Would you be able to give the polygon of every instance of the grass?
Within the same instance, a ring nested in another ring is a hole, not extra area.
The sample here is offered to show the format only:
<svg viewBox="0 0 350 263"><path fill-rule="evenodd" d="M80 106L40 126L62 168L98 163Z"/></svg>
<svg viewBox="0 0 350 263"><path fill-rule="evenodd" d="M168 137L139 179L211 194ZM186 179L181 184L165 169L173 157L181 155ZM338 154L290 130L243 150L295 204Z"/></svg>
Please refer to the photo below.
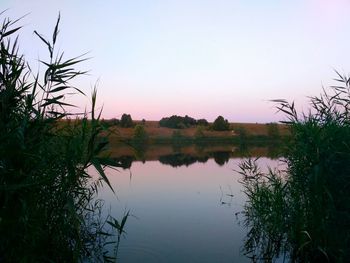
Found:
<svg viewBox="0 0 350 263"><path fill-rule="evenodd" d="M18 37L13 36L22 29L17 24L19 20L14 21L5 18L0 26L0 234L0 262L95 262L112 260L104 251L104 243L114 234L104 231L104 221L101 217L102 202L95 199L99 188L103 184L111 186L104 172L105 166L118 165L102 152L108 142L102 135L103 127L100 122L100 113L95 113L96 101L96 89L93 90L91 98L92 110L82 115L71 115L68 110L74 106L66 101L67 94L74 94L84 95L83 91L71 85L70 81L86 72L73 69L84 60L84 55L65 60L63 53L56 53L56 41L58 36L60 17L59 16L52 35L52 39L48 40L36 31L35 35L41 39L49 54L47 61L41 61L44 71L43 75L32 71L24 56L18 53ZM61 120L68 117L80 119L70 123ZM96 180L90 173L93 167L98 175Z"/></svg>
<svg viewBox="0 0 350 263"><path fill-rule="evenodd" d="M283 100L277 100L278 108L286 114L288 120L284 123L289 126L291 136L284 153L287 169L283 171L270 171L263 174L252 159L241 164L242 181L248 200L244 207L245 223L248 229L244 252L249 257L258 262L272 262L278 257L287 257L292 262L348 262L350 255L350 155L350 117L349 113L350 95L350 79L337 73L339 85L331 87L331 91L311 98L310 102L312 109L306 114L298 114L295 109L294 103L289 103Z"/></svg>
<svg viewBox="0 0 350 263"><path fill-rule="evenodd" d="M243 127L246 131L248 136L252 138L257 137L269 137L269 129L267 124L245 123L231 123L232 130L228 131L215 131L203 128L204 137L210 138L218 140L230 139L234 137L238 137L238 130ZM197 127L193 127L182 129L173 129L164 127L160 127L158 121L146 121L144 124L145 131L151 140L159 141L164 140L170 140L175 130L176 131L180 131L182 135L186 138L195 138ZM121 138L126 139L132 139L134 132L134 128L123 128L115 126L110 128L116 135L110 137L111 140L117 140ZM278 124L278 129L282 137L288 136L289 133L286 125ZM135 123L141 125L142 121L135 121Z"/></svg>

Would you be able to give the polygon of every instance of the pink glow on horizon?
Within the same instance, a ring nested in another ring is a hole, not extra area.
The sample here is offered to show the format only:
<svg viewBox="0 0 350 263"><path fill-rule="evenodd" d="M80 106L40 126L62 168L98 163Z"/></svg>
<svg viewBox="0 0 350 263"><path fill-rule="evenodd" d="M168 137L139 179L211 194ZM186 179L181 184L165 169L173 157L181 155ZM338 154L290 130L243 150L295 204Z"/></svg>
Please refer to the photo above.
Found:
<svg viewBox="0 0 350 263"><path fill-rule="evenodd" d="M350 24L350 2L346 0L244 1L184 1L143 1L139 0L121 1L106 0L100 3L79 0L73 1L63 0L49 6L45 0L28 1L20 0L4 0L3 7L10 8L7 15L14 18L30 13L23 21L24 27L19 40L27 59L37 65L37 60L47 56L47 51L33 35L34 28L46 36L51 36L57 14L61 11L61 24L58 47L70 58L91 50L92 59L83 63L81 70L91 69L90 75L76 84L88 94L96 79L100 79L98 99L104 118L120 118L121 114L128 113L135 119L158 120L163 117L175 114L207 119L212 122L219 114L234 122L268 122L282 120L284 115L278 114L269 100L281 98L298 103L300 108L308 109L307 96L318 95L323 87L333 86L334 68L343 73L350 71L350 62L346 54L350 45L350 35L347 31ZM89 100L85 98L71 98L83 110L89 107Z"/></svg>

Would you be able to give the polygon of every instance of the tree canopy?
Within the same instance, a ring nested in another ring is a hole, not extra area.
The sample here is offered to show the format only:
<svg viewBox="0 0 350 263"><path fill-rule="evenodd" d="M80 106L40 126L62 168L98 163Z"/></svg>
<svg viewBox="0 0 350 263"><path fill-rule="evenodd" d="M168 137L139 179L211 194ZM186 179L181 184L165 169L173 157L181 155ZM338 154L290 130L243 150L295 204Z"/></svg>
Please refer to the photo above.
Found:
<svg viewBox="0 0 350 263"><path fill-rule="evenodd" d="M120 122L120 126L125 128L129 128L134 126L134 124L130 114L126 114L124 113L121 118Z"/></svg>
<svg viewBox="0 0 350 263"><path fill-rule="evenodd" d="M195 118L190 117L187 115L184 117L176 115L172 115L171 117L167 117L163 118L159 121L159 125L162 127L166 127L170 128L181 129L187 128L191 126L196 125L197 122Z"/></svg>
<svg viewBox="0 0 350 263"><path fill-rule="evenodd" d="M218 116L215 120L212 126L213 130L220 131L225 131L230 129L230 126L227 119L223 119L225 118L221 116Z"/></svg>
<svg viewBox="0 0 350 263"><path fill-rule="evenodd" d="M184 116L184 117L176 115L172 115L171 117L165 117L160 120L159 123L160 126L163 127L178 129L182 129L197 125L207 126L208 125L208 121L204 119L201 119L197 120L187 115Z"/></svg>

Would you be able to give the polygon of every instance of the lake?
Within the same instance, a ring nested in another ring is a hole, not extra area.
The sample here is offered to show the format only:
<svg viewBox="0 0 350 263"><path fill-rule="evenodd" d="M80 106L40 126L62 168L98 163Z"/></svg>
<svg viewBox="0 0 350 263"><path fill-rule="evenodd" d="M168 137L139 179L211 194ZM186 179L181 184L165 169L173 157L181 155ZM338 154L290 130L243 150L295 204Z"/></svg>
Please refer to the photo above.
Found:
<svg viewBox="0 0 350 263"><path fill-rule="evenodd" d="M116 192L116 196L106 186L100 193L98 197L106 201L105 208L111 209L111 215L118 219L122 217L124 211L129 210L133 216L128 218L126 225L126 234L121 241L118 254L118 258L120 263L145 262L159 263L166 262L250 262L242 253L244 239L248 230L243 225L243 217L240 213L243 209L243 205L246 199L240 183L241 175L235 171L243 158L235 157L234 148L230 147L231 152L226 151L212 152L207 149L205 157L192 154L184 154L182 150L153 158L159 160L150 160L136 161L124 156L119 156L117 160L129 160L127 164L128 169L121 168L117 171L111 169L107 170L107 175ZM260 156L259 162L262 167L278 165L278 160ZM261 148L260 154L265 152Z"/></svg>

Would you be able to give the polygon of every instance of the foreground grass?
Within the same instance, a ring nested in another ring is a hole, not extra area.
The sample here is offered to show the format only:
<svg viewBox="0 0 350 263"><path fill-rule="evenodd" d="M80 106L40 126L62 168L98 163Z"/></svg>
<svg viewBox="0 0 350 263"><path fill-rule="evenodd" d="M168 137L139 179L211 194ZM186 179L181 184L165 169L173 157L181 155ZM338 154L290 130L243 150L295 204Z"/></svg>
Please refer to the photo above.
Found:
<svg viewBox="0 0 350 263"><path fill-rule="evenodd" d="M90 261L95 262L113 260L104 251L105 239L111 235L104 230L105 221L100 218L102 202L95 199L99 186L103 183L110 185L104 171L104 166L116 164L101 153L107 142L101 135L103 128L99 119L99 115L95 115L96 90L92 91L91 112L80 116L80 121L70 125L62 125L62 119L70 116L66 109L72 106L65 101L66 94L74 92L82 94L82 91L70 85L69 81L85 72L74 70L74 66L83 60L81 57L65 60L62 54L54 53L60 18L58 18L53 34L52 40L46 40L39 33L35 32L49 51L49 60L42 62L45 72L44 76L32 72L23 55L18 54L18 38L12 37L21 28L16 26L16 22L6 18L0 28L0 237L0 262L73 262ZM93 166L99 176L94 179L89 172Z"/></svg>
<svg viewBox="0 0 350 263"><path fill-rule="evenodd" d="M249 257L255 262L272 262L279 258L286 258L291 262L349 262L350 254L350 147L350 117L349 113L350 93L350 82L349 78L339 75L339 81L342 85L334 87L331 94L325 93L318 97L311 98L312 112L307 114L298 115L293 105L283 101L278 101L280 110L286 113L288 118L287 124L291 132L291 136L287 147L284 153L287 170L270 170L266 173L262 172L253 160L248 160L241 164L242 181L248 200L244 208L245 224L248 229L244 252Z"/></svg>

